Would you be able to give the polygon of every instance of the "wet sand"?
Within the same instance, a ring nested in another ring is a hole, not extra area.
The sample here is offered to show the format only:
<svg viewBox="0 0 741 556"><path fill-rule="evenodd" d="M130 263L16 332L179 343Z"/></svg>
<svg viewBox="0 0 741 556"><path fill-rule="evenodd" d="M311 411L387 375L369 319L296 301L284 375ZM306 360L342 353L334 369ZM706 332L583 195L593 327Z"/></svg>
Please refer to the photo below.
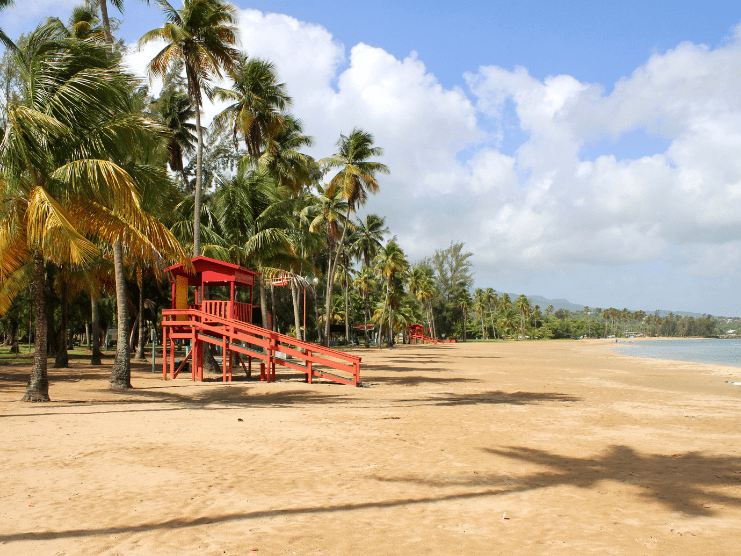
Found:
<svg viewBox="0 0 741 556"><path fill-rule="evenodd" d="M362 358L362 388L323 383L307 384L285 370L272 385L253 381L190 383L188 375L166 382L145 363L132 372L133 392L107 391L108 365L94 368L75 360L71 369L50 371L50 404L21 403L29 366L0 361L0 435L3 479L0 491L0 555L135 554L139 555L348 554L738 554L741 541L741 387L725 383L741 381L741 368L631 358L610 351L612 341L571 341L450 344L442 346L398 346L392 350L355 350Z"/></svg>

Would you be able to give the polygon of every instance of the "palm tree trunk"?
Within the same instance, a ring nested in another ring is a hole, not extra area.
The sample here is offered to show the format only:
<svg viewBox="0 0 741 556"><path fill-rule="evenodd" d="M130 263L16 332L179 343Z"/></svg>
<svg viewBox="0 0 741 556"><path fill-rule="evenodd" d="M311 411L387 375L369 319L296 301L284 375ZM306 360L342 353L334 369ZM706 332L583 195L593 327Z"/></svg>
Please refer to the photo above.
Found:
<svg viewBox="0 0 741 556"><path fill-rule="evenodd" d="M345 282L345 317L346 339L346 345L350 345L350 335L348 315L348 296L349 286L348 281L346 275Z"/></svg>
<svg viewBox="0 0 741 556"><path fill-rule="evenodd" d="M57 351L55 359L54 368L68 368L69 364L68 347L68 315L69 311L67 282L64 269L60 267L61 293L61 329L59 334Z"/></svg>
<svg viewBox="0 0 741 556"><path fill-rule="evenodd" d="M144 354L144 346L145 336L143 324L144 295L143 288L143 273L141 267L137 269L137 278L139 290L139 302L137 323L138 329L138 343L134 360L139 361L146 361Z"/></svg>
<svg viewBox="0 0 741 556"><path fill-rule="evenodd" d="M101 11L101 15L103 26L104 36L106 43L112 46L113 40L110 29L110 25L107 7L107 0L100 0L99 3Z"/></svg>
<svg viewBox="0 0 741 556"><path fill-rule="evenodd" d="M370 346L367 326L369 318L368 297L368 292L367 289L364 293L364 301L365 305L364 310L364 346L367 350Z"/></svg>
<svg viewBox="0 0 741 556"><path fill-rule="evenodd" d="M390 305L389 306L389 347L393 347L394 345L394 339L395 333L394 335L393 318L393 311Z"/></svg>
<svg viewBox="0 0 741 556"><path fill-rule="evenodd" d="M306 340L302 337L301 330L301 325L299 309L300 301L300 294L297 286L294 280L290 283L292 297L294 317L295 327L297 340L298 339Z"/></svg>
<svg viewBox="0 0 741 556"><path fill-rule="evenodd" d="M27 384L23 401L36 402L51 401L48 394L47 355L47 322L45 292L45 272L44 257L38 248L34 253L34 301L35 333L34 343L35 349L32 369Z"/></svg>
<svg viewBox="0 0 741 556"><path fill-rule="evenodd" d="M340 241L337 248L337 252L333 262L332 263L331 249L328 264L327 291L326 302L325 302L327 318L325 324L325 347L329 347L329 333L330 325L329 316L331 309L331 298L334 282L334 275L338 261L342 252L345 237L348 226L350 214L350 208L348 207L345 223Z"/></svg>
<svg viewBox="0 0 741 556"><path fill-rule="evenodd" d="M262 321L262 328L269 329L268 319L267 304L267 298L264 281L261 277L259 284L260 296L260 301Z"/></svg>
<svg viewBox="0 0 741 556"><path fill-rule="evenodd" d="M130 353L127 338L128 319L129 319L124 271L122 240L117 240L113 246L113 256L117 305L117 348L108 386L112 389L120 390L132 388L130 380Z"/></svg>
<svg viewBox="0 0 741 556"><path fill-rule="evenodd" d="M200 256L201 251L200 215L201 209L202 183L203 147L203 130L201 124L200 104L196 102L195 111L198 140L196 158L196 181L194 197L194 236L193 253L194 257Z"/></svg>
<svg viewBox="0 0 741 556"><path fill-rule="evenodd" d="M92 351L90 365L101 365L100 339L100 332L99 328L100 324L99 307L97 296L91 294L91 321L92 334L91 349Z"/></svg>
<svg viewBox="0 0 741 556"><path fill-rule="evenodd" d="M378 348L381 349L382 345L382 330L386 307L389 297L389 290L387 287L387 290L382 311L381 317L379 320Z"/></svg>
<svg viewBox="0 0 741 556"><path fill-rule="evenodd" d="M271 316L272 316L270 329L273 331L277 331L277 327L275 305L275 290L272 282L270 286L271 310Z"/></svg>
<svg viewBox="0 0 741 556"><path fill-rule="evenodd" d="M430 315L432 328L431 333L432 331L432 336L433 338L437 338L436 329L434 318L434 314L433 309L431 298L428 301L429 305Z"/></svg>

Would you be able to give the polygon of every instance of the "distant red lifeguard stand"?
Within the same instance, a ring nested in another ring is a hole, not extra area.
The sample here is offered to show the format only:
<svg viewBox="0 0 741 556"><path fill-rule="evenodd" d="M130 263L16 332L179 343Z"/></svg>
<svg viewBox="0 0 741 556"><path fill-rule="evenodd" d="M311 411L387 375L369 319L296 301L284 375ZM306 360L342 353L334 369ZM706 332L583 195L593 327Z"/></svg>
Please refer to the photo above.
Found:
<svg viewBox="0 0 741 556"><path fill-rule="evenodd" d="M423 325L418 324L414 324L409 326L410 332L410 340L414 340L416 344L420 342L425 343L442 343L442 341L428 336L424 334L424 329Z"/></svg>
<svg viewBox="0 0 741 556"><path fill-rule="evenodd" d="M192 379L203 381L203 357L204 343L220 347L223 355L222 374L224 381L232 381L232 352L238 354L238 358L249 375L252 357L261 361L261 380L275 381L276 365L303 372L310 384L315 377L358 386L360 357L303 341L253 324L253 314L260 306L252 304L254 285L259 273L240 266L206 257L200 256L191 260L191 269L180 263L168 268L172 284L172 309L163 311L163 378L175 379L190 358ZM190 340L191 350L176 369L175 364L175 340ZM208 287L225 286L229 288L229 300L208 300ZM235 295L240 287L248 288L249 303L237 302ZM193 303L189 303L190 287L194 288ZM248 357L248 366L244 365L242 354ZM336 370L345 374L333 374Z"/></svg>

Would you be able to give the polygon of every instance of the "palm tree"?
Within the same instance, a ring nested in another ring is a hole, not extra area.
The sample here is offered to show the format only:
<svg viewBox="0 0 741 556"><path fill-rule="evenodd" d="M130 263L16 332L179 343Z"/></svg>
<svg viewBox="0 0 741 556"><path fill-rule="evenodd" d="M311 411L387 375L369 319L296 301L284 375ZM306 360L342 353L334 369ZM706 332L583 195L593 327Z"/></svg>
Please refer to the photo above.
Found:
<svg viewBox="0 0 741 556"><path fill-rule="evenodd" d="M494 322L494 317L492 307L493 304L496 311L496 306L498 302L498 296L493 288L488 287L485 291L485 299L487 304L489 308L490 315L490 319L492 323L492 328L494 335L495 340L496 338L496 328Z"/></svg>
<svg viewBox="0 0 741 556"><path fill-rule="evenodd" d="M323 229L326 239L326 245L329 255L327 263L327 294L331 300L332 284L330 277L332 270L332 254L334 245L344 232L344 228L341 224L343 215L347 210L348 203L344 198L341 190L334 188L330 185L325 187L317 184L316 189L316 194L303 210L303 216L310 222L309 232L316 233ZM329 314L329 307L325 305L325 315ZM325 323L325 334L329 334L329 330ZM325 336L324 341L328 345L329 337Z"/></svg>
<svg viewBox="0 0 741 556"><path fill-rule="evenodd" d="M352 244L352 249L355 256L356 260L361 261L364 269L370 267L371 261L376 255L382 246L382 241L384 236L389 230L385 226L385 219L376 214L368 214L364 220L359 219L354 223L355 233L355 239ZM366 324L369 317L368 298L368 289L363 290L364 300L364 307ZM365 334L365 347L369 348L369 340L366 327Z"/></svg>
<svg viewBox="0 0 741 556"><path fill-rule="evenodd" d="M1 27L0 29L0 41L9 49L15 49L16 47L12 40L4 33ZM0 0L0 11L8 7L13 5L15 0Z"/></svg>
<svg viewBox="0 0 741 556"><path fill-rule="evenodd" d="M459 294L456 302L458 307L462 310L463 314L463 342L467 341L467 317L468 311L471 307L471 303L470 294L467 289L462 289Z"/></svg>
<svg viewBox="0 0 741 556"><path fill-rule="evenodd" d="M90 227L100 215L107 216L105 207L131 222L140 221L139 197L132 177L120 166L109 159L123 159L146 125L139 119L120 115L125 111L128 94L127 79L108 59L105 48L93 43L65 38L54 25L45 25L30 34L27 47L17 55L25 89L24 104L8 107L8 121L0 155L6 174L3 184L2 198L8 217L4 222L0 251L4 273L17 269L21 260L33 259L36 330L34 363L24 399L30 401L48 401L48 389L46 347L45 262L83 266L90 263L98 252L96 245L84 235L89 232L99 240L112 241L121 231L110 226ZM95 87L88 86L91 80L95 81Z"/></svg>
<svg viewBox="0 0 741 556"><path fill-rule="evenodd" d="M368 310L368 301L369 293L374 283L373 274L369 266L363 266L353 281L353 285L359 290L365 301L364 322L365 347L368 348L370 345L368 336L367 325L370 318Z"/></svg>
<svg viewBox="0 0 741 556"><path fill-rule="evenodd" d="M214 118L213 124L218 131L231 126L234 145L237 151L240 137L245 143L249 156L255 160L259 159L264 150L271 151L273 138L286 127L286 120L283 111L293 103L286 91L286 85L278 82L273 63L263 59L249 59L244 55L240 55L228 73L232 81L232 89L214 87L213 94L217 100L233 103Z"/></svg>
<svg viewBox="0 0 741 556"><path fill-rule="evenodd" d="M553 305L549 304L545 311L546 316L548 316L554 312L554 308Z"/></svg>
<svg viewBox="0 0 741 556"><path fill-rule="evenodd" d="M486 337L484 321L484 307L486 303L486 295L483 289L477 288L474 292L474 305L475 309L479 314L481 322L482 340L487 338Z"/></svg>
<svg viewBox="0 0 741 556"><path fill-rule="evenodd" d="M393 286L393 282L396 277L404 273L408 267L408 262L403 252L394 237L380 250L375 260L375 266L376 272L385 278L386 284L386 293L380 320L379 335L379 350L381 347L381 337L383 322L383 316L387 307L389 307L389 334L393 335L393 316L391 310L389 301Z"/></svg>
<svg viewBox="0 0 741 556"><path fill-rule="evenodd" d="M312 138L303 134L301 121L289 114L283 115L284 125L271 139L270 146L257 159L253 161L255 166L269 175L275 180L278 186L286 188L296 195L303 189L309 186L320 177L320 172L313 158L300 152L299 149L312 146L314 142Z"/></svg>
<svg viewBox="0 0 741 556"><path fill-rule="evenodd" d="M529 314L530 310L530 302L524 294L522 294L516 299L516 304L517 308L520 313L521 317L521 333L524 340L525 338L525 316Z"/></svg>
<svg viewBox="0 0 741 556"><path fill-rule="evenodd" d="M263 327L267 327L267 302L265 280L272 281L273 277L286 273L280 268L303 262L296 254L293 232L293 202L284 191L277 187L271 178L260 172L250 172L244 175L240 174L229 180L219 182L215 196L214 211L218 228L213 235L214 243L204 246L204 252L213 254L218 258L245 266L254 264L263 275L259 285Z"/></svg>
<svg viewBox="0 0 741 556"><path fill-rule="evenodd" d="M153 108L158 120L171 132L167 147L168 162L172 172L180 172L186 191L190 191L189 182L184 171L183 156L192 153L194 145L197 141L196 126L189 121L195 117L195 112L186 93L176 87L172 86L164 89L159 97L155 102Z"/></svg>
<svg viewBox="0 0 741 556"><path fill-rule="evenodd" d="M338 172L329 182L329 186L332 190L339 191L347 202L347 211L344 223L349 224L350 214L365 203L368 193L375 193L380 189L375 177L377 173L389 173L388 169L384 164L368 160L372 157L381 155L383 151L378 147L373 147L373 135L355 127L349 136L341 135L337 144L338 152L328 158L323 159L320 163L324 169L340 168ZM325 305L328 313L331 300L335 268L339 259L345 237L346 225L340 238L333 263L330 249L330 255L327 292ZM328 345L329 321L325 322L325 345Z"/></svg>
<svg viewBox="0 0 741 556"><path fill-rule="evenodd" d="M184 65L187 79L188 96L195 110L196 127L198 138L196 156L196 182L194 196L194 226L193 255L198 256L201 252L200 222L203 169L203 131L201 123L202 89L213 76L221 78L222 70L230 71L238 54L233 47L236 40L235 30L236 16L234 7L220 0L183 0L183 7L178 11L165 0L156 0L164 11L167 21L166 26L147 32L139 41L140 46L152 41L164 40L167 44L149 64L150 75L164 77L170 67L181 60Z"/></svg>

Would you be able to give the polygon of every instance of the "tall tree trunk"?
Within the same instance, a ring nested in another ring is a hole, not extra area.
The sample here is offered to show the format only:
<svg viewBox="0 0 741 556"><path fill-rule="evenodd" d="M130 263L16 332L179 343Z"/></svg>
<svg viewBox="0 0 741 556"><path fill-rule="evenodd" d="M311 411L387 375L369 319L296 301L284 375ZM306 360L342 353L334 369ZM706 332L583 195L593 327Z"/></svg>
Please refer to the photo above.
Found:
<svg viewBox="0 0 741 556"><path fill-rule="evenodd" d="M301 332L300 309L299 311L300 301L300 294L297 286L295 281L291 281L290 285L292 297L295 326L297 339L301 339L306 340L302 336Z"/></svg>
<svg viewBox="0 0 741 556"><path fill-rule="evenodd" d="M385 312L389 297L389 288L387 288L386 296L385 297L384 304L382 308L381 318L379 320L378 346L378 349L381 349L383 341L382 337L383 319L384 321Z"/></svg>
<svg viewBox="0 0 741 556"><path fill-rule="evenodd" d="M36 325L34 343L35 349L32 370L27 382L25 394L22 401L39 402L50 401L48 391L49 387L47 371L47 323L45 289L45 269L44 258L40 250L36 249L34 253L34 313Z"/></svg>
<svg viewBox="0 0 741 556"><path fill-rule="evenodd" d="M112 35L110 29L110 25L107 7L107 0L100 0L99 3L101 12L101 16L103 25L104 36L106 43L112 47L113 43Z"/></svg>
<svg viewBox="0 0 741 556"><path fill-rule="evenodd" d="M394 339L395 334L393 324L393 312L392 308L389 303L389 347L393 347L395 342L395 337Z"/></svg>
<svg viewBox="0 0 741 556"><path fill-rule="evenodd" d="M270 289L271 313L272 319L270 325L270 329L275 332L277 328L275 305L275 289L273 284L271 282Z"/></svg>
<svg viewBox="0 0 741 556"><path fill-rule="evenodd" d="M54 368L68 368L69 364L68 347L68 293L67 280L65 274L64 268L60 268L61 294L61 328L58 339L58 346L55 359Z"/></svg>
<svg viewBox="0 0 741 556"><path fill-rule="evenodd" d="M200 104L196 102L195 111L198 140L196 158L196 181L194 197L194 235L193 256L196 257L200 255L201 251L201 232L200 228L202 185L203 146L203 130L201 124Z"/></svg>
<svg viewBox="0 0 741 556"><path fill-rule="evenodd" d="M259 284L260 296L260 301L262 321L262 328L269 329L268 317L267 306L267 296L264 281L261 277Z"/></svg>
<svg viewBox="0 0 741 556"><path fill-rule="evenodd" d="M134 360L139 361L146 361L144 354L144 350L145 334L143 324L144 295L143 288L143 274L142 269L140 266L137 270L137 278L139 290L139 302L137 322L138 330L138 343Z"/></svg>
<svg viewBox="0 0 741 556"><path fill-rule="evenodd" d="M130 353L127 338L128 319L129 319L124 271L122 240L117 240L113 246L113 260L114 264L117 307L117 345L116 354L110 377L109 388L119 390L132 388L130 380Z"/></svg>
<svg viewBox="0 0 741 556"><path fill-rule="evenodd" d="M336 270L337 264L341 254L348 226L350 214L350 208L348 207L345 223L340 241L338 245L336 255L332 263L331 249L328 264L327 286L326 309L325 334L325 347L329 347L329 335L330 323L329 316L331 309L331 300L334 282L334 274Z"/></svg>
<svg viewBox="0 0 741 556"><path fill-rule="evenodd" d="M368 332L367 326L369 318L368 295L367 289L364 293L364 346L366 349L370 347Z"/></svg>
<svg viewBox="0 0 741 556"><path fill-rule="evenodd" d="M431 319L432 329L433 338L437 338L436 329L434 318L433 308L431 299L428 300L428 301L430 309L430 315Z"/></svg>
<svg viewBox="0 0 741 556"><path fill-rule="evenodd" d="M318 295L315 294L314 308L317 337L318 343L322 344L321 326L320 328L319 322Z"/></svg>
<svg viewBox="0 0 741 556"><path fill-rule="evenodd" d="M331 310L331 300L333 287L332 262L331 246L329 249L329 255L327 263L327 276L325 294L325 313L324 334L323 343L325 347L329 347L330 327L330 321L329 317Z"/></svg>
<svg viewBox="0 0 741 556"><path fill-rule="evenodd" d="M350 334L348 314L348 298L349 286L348 281L346 275L345 282L345 317L346 339L346 345L350 345Z"/></svg>
<svg viewBox="0 0 741 556"><path fill-rule="evenodd" d="M92 348L91 346L92 351L90 365L101 365L100 338L100 333L99 301L95 295L91 295L91 308Z"/></svg>

